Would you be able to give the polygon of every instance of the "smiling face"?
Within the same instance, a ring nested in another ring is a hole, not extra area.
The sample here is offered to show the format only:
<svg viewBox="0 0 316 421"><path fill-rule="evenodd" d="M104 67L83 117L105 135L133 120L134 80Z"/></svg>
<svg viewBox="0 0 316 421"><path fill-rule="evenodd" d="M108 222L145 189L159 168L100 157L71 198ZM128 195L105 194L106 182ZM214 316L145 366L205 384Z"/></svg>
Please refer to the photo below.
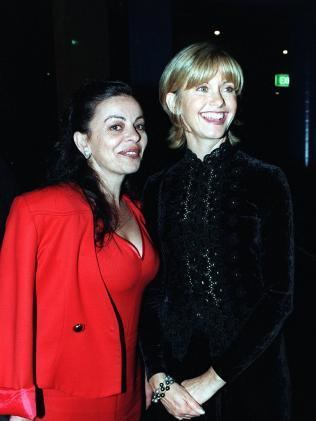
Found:
<svg viewBox="0 0 316 421"><path fill-rule="evenodd" d="M192 87L179 89L174 93L169 92L166 96L166 103L171 113L178 116L180 123L184 130L185 138L188 147L202 159L205 155L211 151L214 146L222 141L226 140L229 128L234 119L237 109L237 98L236 87L230 77L225 77L223 73L218 70L215 75L205 82L200 83Z"/></svg>
<svg viewBox="0 0 316 421"><path fill-rule="evenodd" d="M91 152L91 156L88 161L90 166L94 169L101 179L108 183L115 179L122 179L126 175L136 172L139 168L142 157L147 144L147 135L145 131L145 124L143 114L139 104L133 97L124 95L110 97L97 105L94 115L89 125L89 134L84 134L77 131L74 135L74 140L79 150L83 153L85 151Z"/></svg>
<svg viewBox="0 0 316 421"><path fill-rule="evenodd" d="M185 131L188 147L197 145L202 142L207 143L211 147L222 139L225 139L229 128L235 116L237 109L237 100L235 87L233 82L225 80L219 71L212 79L195 87L181 91L180 94L180 103L179 112L185 127Z"/></svg>

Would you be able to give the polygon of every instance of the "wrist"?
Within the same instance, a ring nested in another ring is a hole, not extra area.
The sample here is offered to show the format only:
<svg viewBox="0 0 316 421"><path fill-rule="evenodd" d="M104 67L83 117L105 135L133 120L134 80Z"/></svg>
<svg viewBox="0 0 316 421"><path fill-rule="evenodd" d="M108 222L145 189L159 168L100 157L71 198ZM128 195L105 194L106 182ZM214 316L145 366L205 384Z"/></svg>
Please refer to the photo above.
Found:
<svg viewBox="0 0 316 421"><path fill-rule="evenodd" d="M213 388L217 390L224 386L226 383L215 371L212 366L211 366L207 372L208 379Z"/></svg>
<svg viewBox="0 0 316 421"><path fill-rule="evenodd" d="M161 380L158 387L153 390L152 401L153 403L157 403L162 399L164 398L166 393L170 390L171 385L174 383L174 379L169 375L164 375L161 372L162 376L157 376L155 380L161 379L159 380Z"/></svg>
<svg viewBox="0 0 316 421"><path fill-rule="evenodd" d="M155 390L158 388L159 388L160 383L163 382L166 376L166 373L162 372L154 374L149 380L149 383L153 390Z"/></svg>

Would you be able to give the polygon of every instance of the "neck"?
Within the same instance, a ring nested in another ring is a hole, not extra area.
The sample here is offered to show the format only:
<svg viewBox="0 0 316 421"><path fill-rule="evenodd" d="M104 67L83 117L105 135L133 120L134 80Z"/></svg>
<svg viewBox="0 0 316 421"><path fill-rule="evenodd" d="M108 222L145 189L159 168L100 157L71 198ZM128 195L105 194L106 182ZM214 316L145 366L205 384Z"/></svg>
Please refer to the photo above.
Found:
<svg viewBox="0 0 316 421"><path fill-rule="evenodd" d="M101 190L105 195L109 201L109 202L113 203L116 207L119 207L121 193L121 189L123 181L124 181L125 175L117 174L110 172L106 172L98 167L95 166L93 169L97 174L100 181L100 186Z"/></svg>
<svg viewBox="0 0 316 421"><path fill-rule="evenodd" d="M114 177L116 176L108 177L110 176L105 177L101 177L99 173L100 185L101 191L104 193L107 198L109 202L113 203L116 207L119 207L120 200L121 194L121 189L124 178L124 176Z"/></svg>
<svg viewBox="0 0 316 421"><path fill-rule="evenodd" d="M117 207L119 207L120 202L122 181L116 184L110 183L106 180L101 180L100 186L102 191L110 202L111 202Z"/></svg>
<svg viewBox="0 0 316 421"><path fill-rule="evenodd" d="M195 153L200 160L203 160L206 155L210 153L215 149L219 147L220 145L226 141L227 141L227 138L225 137L221 139L207 140L206 142L204 139L200 140L194 139L190 139L188 136L187 141L187 147L194 153Z"/></svg>

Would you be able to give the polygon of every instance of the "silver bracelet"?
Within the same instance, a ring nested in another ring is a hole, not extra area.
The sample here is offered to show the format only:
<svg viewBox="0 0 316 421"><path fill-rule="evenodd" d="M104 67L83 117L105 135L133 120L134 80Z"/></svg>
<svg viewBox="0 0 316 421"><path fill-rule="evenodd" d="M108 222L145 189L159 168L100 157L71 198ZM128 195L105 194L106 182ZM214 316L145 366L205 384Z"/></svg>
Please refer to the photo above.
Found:
<svg viewBox="0 0 316 421"><path fill-rule="evenodd" d="M159 388L157 388L153 394L152 401L153 403L157 403L165 396L165 392L169 390L170 390L170 385L174 383L174 379L169 375L166 375L166 376L163 381L159 384Z"/></svg>

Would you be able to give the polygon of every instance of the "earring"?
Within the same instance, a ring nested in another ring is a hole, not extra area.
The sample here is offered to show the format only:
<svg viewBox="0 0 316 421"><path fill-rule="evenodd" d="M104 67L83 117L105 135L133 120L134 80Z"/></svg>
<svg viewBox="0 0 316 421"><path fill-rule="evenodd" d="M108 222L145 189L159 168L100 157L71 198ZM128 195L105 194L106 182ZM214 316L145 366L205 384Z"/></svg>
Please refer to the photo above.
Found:
<svg viewBox="0 0 316 421"><path fill-rule="evenodd" d="M90 158L92 154L89 148L86 146L85 148L84 146L83 153L84 157L88 160Z"/></svg>

